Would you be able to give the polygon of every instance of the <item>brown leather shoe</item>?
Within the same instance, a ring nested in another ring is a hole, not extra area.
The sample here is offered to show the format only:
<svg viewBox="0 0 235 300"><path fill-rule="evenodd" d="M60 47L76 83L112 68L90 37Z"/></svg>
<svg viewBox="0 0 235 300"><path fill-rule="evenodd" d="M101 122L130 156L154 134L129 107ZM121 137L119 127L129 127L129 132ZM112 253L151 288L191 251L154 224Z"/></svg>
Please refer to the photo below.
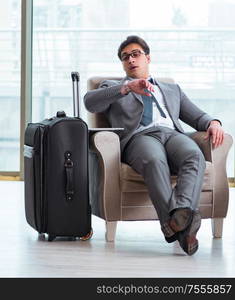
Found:
<svg viewBox="0 0 235 300"><path fill-rule="evenodd" d="M169 221L169 225L174 232L179 232L185 230L191 222L193 217L193 211L189 208L179 208L175 210L174 211Z"/></svg>
<svg viewBox="0 0 235 300"><path fill-rule="evenodd" d="M165 240L169 243L171 243L177 240L178 240L178 235L179 233L178 232L173 235L169 237L166 237L165 235Z"/></svg>
<svg viewBox="0 0 235 300"><path fill-rule="evenodd" d="M199 246L198 241L196 238L196 235L201 225L201 217L199 211L194 211L193 214L193 216L191 224L183 231L178 233L178 240L181 247L188 255L192 255L197 251Z"/></svg>

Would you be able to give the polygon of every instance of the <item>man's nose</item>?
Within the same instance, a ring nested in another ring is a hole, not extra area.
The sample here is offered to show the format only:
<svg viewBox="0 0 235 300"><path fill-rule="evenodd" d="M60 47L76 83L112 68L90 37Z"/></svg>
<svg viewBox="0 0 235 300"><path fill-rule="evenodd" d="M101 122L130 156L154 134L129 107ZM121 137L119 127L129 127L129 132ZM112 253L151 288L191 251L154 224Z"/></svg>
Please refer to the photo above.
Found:
<svg viewBox="0 0 235 300"><path fill-rule="evenodd" d="M128 63L130 63L136 60L135 59L135 58L130 55L129 55L128 59Z"/></svg>

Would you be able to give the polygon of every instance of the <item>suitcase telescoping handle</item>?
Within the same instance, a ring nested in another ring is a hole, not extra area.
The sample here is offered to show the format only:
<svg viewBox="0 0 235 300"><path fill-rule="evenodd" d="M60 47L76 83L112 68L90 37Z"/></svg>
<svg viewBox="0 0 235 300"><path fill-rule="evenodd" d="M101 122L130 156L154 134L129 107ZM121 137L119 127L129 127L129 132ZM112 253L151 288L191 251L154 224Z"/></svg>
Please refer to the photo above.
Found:
<svg viewBox="0 0 235 300"><path fill-rule="evenodd" d="M78 72L71 72L72 83L73 87L73 112L75 117L80 117L80 107L79 90L79 85L80 77Z"/></svg>

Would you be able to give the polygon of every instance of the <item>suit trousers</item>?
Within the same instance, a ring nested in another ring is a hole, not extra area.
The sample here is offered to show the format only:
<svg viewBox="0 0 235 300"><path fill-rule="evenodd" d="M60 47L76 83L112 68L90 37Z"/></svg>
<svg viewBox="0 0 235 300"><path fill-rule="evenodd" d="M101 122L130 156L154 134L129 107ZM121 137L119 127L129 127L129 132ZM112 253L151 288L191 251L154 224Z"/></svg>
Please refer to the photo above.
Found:
<svg viewBox="0 0 235 300"><path fill-rule="evenodd" d="M181 208L188 207L194 210L198 209L198 204L202 186L205 168L206 167L204 156L197 144L187 135L166 127L156 126L138 133L133 136L123 152L122 157L123 162L128 164L138 173L142 175L148 189L150 198L157 212L160 222L162 230L165 236L170 236L174 234L168 227L169 220L171 211L177 208ZM170 177L172 175L177 175L177 179L176 186L172 187Z"/></svg>

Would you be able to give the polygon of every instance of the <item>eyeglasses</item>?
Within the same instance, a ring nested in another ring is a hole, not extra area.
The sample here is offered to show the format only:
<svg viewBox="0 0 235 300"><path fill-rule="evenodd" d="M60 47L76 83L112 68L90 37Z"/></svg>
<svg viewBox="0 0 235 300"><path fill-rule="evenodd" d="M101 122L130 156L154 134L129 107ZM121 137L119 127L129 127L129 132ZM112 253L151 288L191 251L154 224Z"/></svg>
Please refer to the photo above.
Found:
<svg viewBox="0 0 235 300"><path fill-rule="evenodd" d="M123 53L121 56L121 61L128 61L130 56L133 58L137 58L142 54L146 55L145 54L145 52L137 49L135 51L134 49L131 53L127 54L129 53Z"/></svg>

